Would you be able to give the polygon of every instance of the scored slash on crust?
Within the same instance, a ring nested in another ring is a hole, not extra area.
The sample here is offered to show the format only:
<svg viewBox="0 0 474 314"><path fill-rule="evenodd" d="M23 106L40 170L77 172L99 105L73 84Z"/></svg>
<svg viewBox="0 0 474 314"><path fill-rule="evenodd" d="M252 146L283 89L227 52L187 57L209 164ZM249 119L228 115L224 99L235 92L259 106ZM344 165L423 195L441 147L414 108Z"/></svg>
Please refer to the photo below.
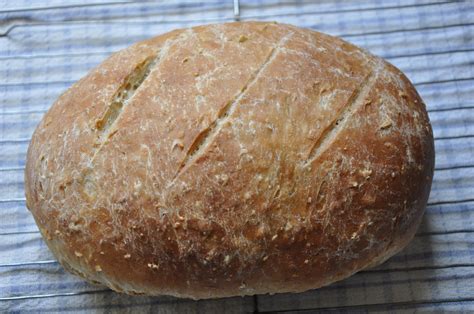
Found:
<svg viewBox="0 0 474 314"><path fill-rule="evenodd" d="M125 109L136 95L140 88L143 88L145 82L150 75L158 66L161 60L165 58L171 46L177 43L182 35L191 33L193 29L188 29L172 39L167 40L161 48L158 53L148 57L137 65L129 75L125 79L123 83L116 92L112 101L105 112L102 117L95 122L95 127L98 132L98 142L95 150L92 151L92 156L89 162L89 166L82 174L82 182L86 196L92 199L96 197L96 189L94 179L91 175L95 160L108 141L117 131L116 125L120 119Z"/></svg>
<svg viewBox="0 0 474 314"><path fill-rule="evenodd" d="M379 61L361 83L352 93L348 100L332 123L325 129L321 135L315 142L311 148L310 152L303 166L306 167L313 163L334 141L342 130L344 130L350 118L357 110L361 106L376 82L379 75L384 66L383 61Z"/></svg>
<svg viewBox="0 0 474 314"><path fill-rule="evenodd" d="M108 140L116 131L115 125L124 111L124 107L127 106L130 101L136 93L139 88L150 74L160 56L155 55L147 58L136 66L116 92L114 98L101 118L95 121L95 127L98 132L98 140L89 163L89 167L83 173L83 182L84 190L87 196L93 198L96 196L96 189L94 185L94 181L91 177L91 172L96 158L102 150Z"/></svg>
<svg viewBox="0 0 474 314"><path fill-rule="evenodd" d="M188 33L184 32L173 39L166 42L157 54L150 56L136 66L134 70L128 76L123 84L116 92L113 100L101 118L96 121L95 126L99 133L98 147L94 152L90 161L91 166L99 153L107 142L107 141L117 130L115 126L120 117L123 113L124 109L132 100L140 88L153 71L164 58L172 45L176 43L181 35Z"/></svg>
<svg viewBox="0 0 474 314"><path fill-rule="evenodd" d="M159 59L159 55L155 55L147 58L135 67L135 68L122 85L117 91L113 100L101 118L95 122L95 128L99 131L98 140L98 146L91 158L90 164L92 165L97 155L102 149L107 141L115 132L114 126L123 112L124 108L130 101L136 93L139 88L150 74L155 65Z"/></svg>
<svg viewBox="0 0 474 314"><path fill-rule="evenodd" d="M113 100L102 117L96 121L95 125L97 130L101 132L100 137L101 142L105 141L110 135L111 127L123 111L123 109L149 75L152 69L156 63L159 55L154 55L147 58L136 66L132 73L127 77L125 81L116 93Z"/></svg>
<svg viewBox="0 0 474 314"><path fill-rule="evenodd" d="M260 66L253 74L248 81L237 95L225 105L219 113L217 118L205 129L198 134L190 146L177 171L173 179L168 186L168 188L173 186L182 173L200 156L213 141L219 133L230 117L235 111L239 103L243 98L247 92L258 80L266 68L271 64L287 41L292 37L293 33L289 33L279 40L277 44L272 49L264 61Z"/></svg>

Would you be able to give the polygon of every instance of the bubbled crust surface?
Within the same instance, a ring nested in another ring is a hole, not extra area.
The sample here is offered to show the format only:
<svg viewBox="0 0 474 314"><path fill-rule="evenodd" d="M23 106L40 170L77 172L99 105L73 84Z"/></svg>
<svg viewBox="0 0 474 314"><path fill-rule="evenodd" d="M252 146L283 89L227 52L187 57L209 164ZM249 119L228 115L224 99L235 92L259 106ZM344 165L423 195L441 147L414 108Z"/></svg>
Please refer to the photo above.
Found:
<svg viewBox="0 0 474 314"><path fill-rule="evenodd" d="M134 45L113 55L62 95L47 113L35 132L29 148L25 177L27 202L48 245L65 268L88 279L128 293L163 294L195 298L208 298L261 293L296 292L319 287L344 278L368 266L379 263L403 248L412 237L420 221L429 195L434 159L432 132L424 105L412 85L399 70L382 60L337 38L287 25L247 22L205 26L172 32ZM113 119L107 113L118 93L145 63L150 61L150 70Z"/></svg>

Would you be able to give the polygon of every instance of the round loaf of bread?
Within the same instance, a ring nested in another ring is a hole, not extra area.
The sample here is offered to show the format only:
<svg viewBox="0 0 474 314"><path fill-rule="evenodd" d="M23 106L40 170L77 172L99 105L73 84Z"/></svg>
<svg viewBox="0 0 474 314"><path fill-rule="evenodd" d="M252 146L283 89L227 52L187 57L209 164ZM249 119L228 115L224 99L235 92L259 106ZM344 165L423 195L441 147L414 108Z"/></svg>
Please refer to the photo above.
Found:
<svg viewBox="0 0 474 314"><path fill-rule="evenodd" d="M426 205L433 175L434 153L432 132L424 104L408 79L392 65L340 39L309 30L273 23L246 22L203 26L175 31L138 43L113 55L60 96L36 129L28 150L25 184L27 203L49 248L66 269L92 282L104 284L115 290L133 294L169 295L199 299L264 293L297 292L320 287L344 278L369 266L377 265L403 248L414 235Z"/></svg>

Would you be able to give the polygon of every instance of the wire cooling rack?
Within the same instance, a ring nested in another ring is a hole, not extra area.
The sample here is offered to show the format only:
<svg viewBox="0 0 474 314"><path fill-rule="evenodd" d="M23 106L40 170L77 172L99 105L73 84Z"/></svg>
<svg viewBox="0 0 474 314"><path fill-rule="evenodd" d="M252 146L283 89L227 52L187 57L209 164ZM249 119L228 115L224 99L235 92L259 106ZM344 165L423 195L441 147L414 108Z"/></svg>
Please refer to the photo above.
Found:
<svg viewBox="0 0 474 314"><path fill-rule="evenodd" d="M474 3L470 1L381 1L377 0L357 1L294 1L290 0L228 1L73 1L47 1L0 1L0 311L100 311L109 310L129 312L145 311L162 312L228 312L357 311L394 311L398 312L427 311L474 312L474 19ZM102 287L90 285L63 270L44 244L31 216L25 207L23 176L26 149L35 126L60 93L112 53L135 42L173 29L201 24L237 20L275 20L336 35L365 48L393 63L408 75L427 104L435 135L436 167L432 191L423 223L411 244L404 250L379 267L363 271L350 278L321 289L298 294L284 294L200 301L182 300L169 297L132 297L115 293Z"/></svg>

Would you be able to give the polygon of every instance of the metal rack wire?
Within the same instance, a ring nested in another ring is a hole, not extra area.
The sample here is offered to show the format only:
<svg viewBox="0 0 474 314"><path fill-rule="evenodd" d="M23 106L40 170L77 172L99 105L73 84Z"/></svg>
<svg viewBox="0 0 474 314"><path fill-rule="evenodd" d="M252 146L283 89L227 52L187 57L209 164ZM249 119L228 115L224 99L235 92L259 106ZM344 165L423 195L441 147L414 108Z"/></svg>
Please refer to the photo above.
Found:
<svg viewBox="0 0 474 314"><path fill-rule="evenodd" d="M464 288L474 276L474 244L469 240L474 232L474 199L469 191L474 185L474 96L474 38L465 35L474 29L474 6L462 1L423 1L389 4L377 2L346 6L324 3L319 7L309 1L261 1L257 4L236 0L224 2L210 1L204 2L220 14L198 18L180 18L195 13L182 10L176 13L179 18L164 16L158 12L142 12L142 14L105 17L87 18L64 15L63 20L53 20L46 15L40 18L33 13L38 12L100 8L138 8L145 4L166 7L164 3L117 1L98 3L8 8L0 10L0 16L4 15L5 26L0 29L0 39L12 46L0 50L1 63L66 58L104 58L115 49L99 51L90 48L82 50L63 49L58 52L21 50L21 43L27 36L16 38L17 34L27 30L96 25L135 27L189 24L247 20L290 19L295 21L309 17L322 20L326 16L346 14L375 16L386 9L397 13L407 9L422 15L425 9L449 7L454 13L456 6L472 11L458 14L459 20L450 17L447 23L443 11L439 10L439 20L428 23L413 23L407 26L402 22L404 17L400 17L400 24L378 29L374 26L352 30L346 27L335 28L334 34L350 40L359 39L362 44L370 36L399 36L403 38L415 34L452 32L446 35L446 45L405 51L394 51L380 48L379 55L397 64L403 58L408 71L414 74L414 84L433 101L428 111L434 120L436 145L443 157L436 167L436 173L439 177L434 195L429 203L429 220L416 235L414 247L392 262L377 269L360 272L358 280L340 283L319 292L275 297L263 296L211 303L217 309L224 304L241 304L244 310L261 311L288 310L380 310L439 305L461 309L474 309L474 295L472 291L453 293L438 292L433 301L414 292L414 297L401 298L393 297L378 303L376 299L363 303L337 299L334 291L356 295L351 285L373 292L364 277L389 276L376 282L377 286L385 283L393 289L399 285L416 286L418 281L423 288L425 282L446 288L439 276L431 276L428 271L440 272L443 276L452 276L456 286ZM22 210L26 211L24 197L6 192L21 190L21 188L8 188L0 178L0 239L7 241L11 237L24 236L29 241L40 241L40 234L30 218L22 227L14 217ZM30 138L21 132L11 133L6 126L11 118L23 115L36 122L49 105L25 109L0 101L0 150L9 151L16 145L25 148ZM34 299L46 299L90 295L111 295L110 290L85 286L75 290L58 290L52 293L40 291L25 294L8 291L13 284L0 285L0 302L21 302ZM9 90L28 89L54 89L55 95L73 83L75 79L37 81L20 78L15 82L7 78L0 81L0 93L5 96L16 95ZM12 273L31 266L61 272L58 262L51 258L18 260L5 262L0 252L0 281L4 278L9 279ZM419 58L425 62L431 58L438 60L456 59L460 54L464 57L436 73L425 66L426 75L416 75L420 64L411 64L411 60ZM24 167L20 161L6 163L1 157L14 158L0 151L0 177L23 172ZM134 301L148 306L169 304L195 304L191 301L159 298ZM437 102L436 90L447 85L458 100L447 103ZM255 13L257 6L284 6L286 11ZM431 256L431 261L409 264L408 257L419 256ZM408 274L406 283L400 283L390 273ZM454 217L460 221L453 225L443 225L444 216ZM455 155L450 150L467 157L463 160L447 160ZM327 302L311 300L320 294L332 300ZM450 45L450 36L465 36ZM7 219L18 226L5 229ZM112 296L107 305L119 304ZM414 273L427 273L426 277L415 277ZM444 244L443 239L449 236L452 243ZM453 69L459 70L467 67L468 70L452 73ZM310 6L309 10L301 11L301 6ZM47 248L42 248L43 255L47 255ZM464 255L455 253L454 249L462 251ZM426 251L426 247L434 247L433 251ZM449 245L453 245L453 250L446 250ZM368 291L363 298L371 297Z"/></svg>

